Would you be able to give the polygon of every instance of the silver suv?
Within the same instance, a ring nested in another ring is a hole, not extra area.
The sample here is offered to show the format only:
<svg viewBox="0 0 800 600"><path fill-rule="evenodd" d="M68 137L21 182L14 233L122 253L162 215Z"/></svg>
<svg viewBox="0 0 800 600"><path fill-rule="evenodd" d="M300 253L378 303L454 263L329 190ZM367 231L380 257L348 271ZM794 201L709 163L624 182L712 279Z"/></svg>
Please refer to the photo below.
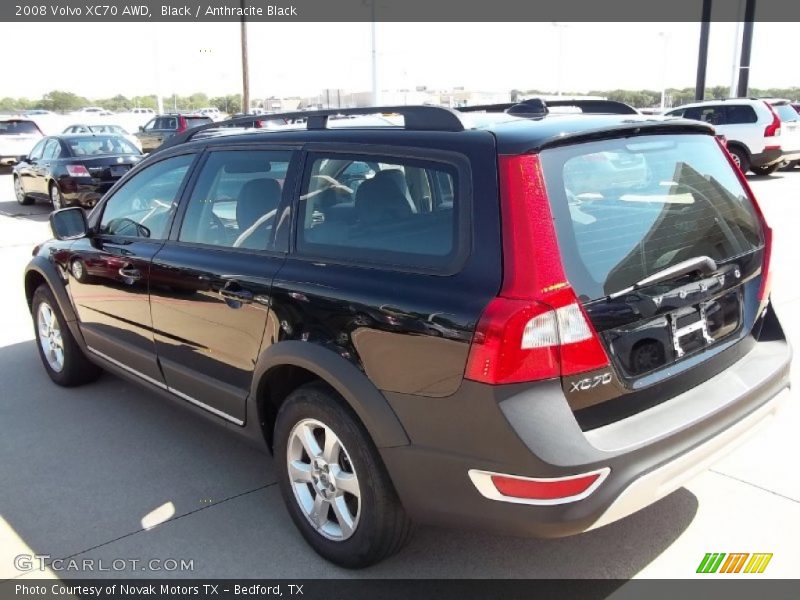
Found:
<svg viewBox="0 0 800 600"><path fill-rule="evenodd" d="M800 127L797 121L798 114L794 111L787 100L736 98L732 99L707 101L684 105L666 113L666 116L682 117L706 122L714 126L717 132L727 138L729 151L743 172L751 171L758 175L769 175L783 164L800 159ZM785 109L791 110L794 115L783 114Z"/></svg>

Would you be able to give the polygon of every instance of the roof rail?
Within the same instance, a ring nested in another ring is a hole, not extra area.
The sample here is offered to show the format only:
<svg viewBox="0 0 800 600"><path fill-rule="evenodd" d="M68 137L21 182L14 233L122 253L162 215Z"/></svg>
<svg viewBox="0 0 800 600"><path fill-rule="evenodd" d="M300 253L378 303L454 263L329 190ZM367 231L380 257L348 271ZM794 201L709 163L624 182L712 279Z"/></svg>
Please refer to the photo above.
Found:
<svg viewBox="0 0 800 600"><path fill-rule="evenodd" d="M443 131L456 132L464 130L464 126L457 112L447 108L437 106L420 105L416 106L388 106L353 108L343 108L277 113L265 115L246 115L195 127L169 138L159 149L170 147L189 142L199 131L228 126L252 126L253 121L281 121L305 120L307 130L323 130L327 128L328 117L359 115L390 114L398 114L404 117L404 128L408 130L421 131Z"/></svg>
<svg viewBox="0 0 800 600"><path fill-rule="evenodd" d="M532 98L516 103L492 104L463 107L456 109L462 112L503 112L524 117L540 117L549 113L549 107L579 107L583 113L592 114L638 114L637 110L629 105L618 101L594 99L550 99Z"/></svg>

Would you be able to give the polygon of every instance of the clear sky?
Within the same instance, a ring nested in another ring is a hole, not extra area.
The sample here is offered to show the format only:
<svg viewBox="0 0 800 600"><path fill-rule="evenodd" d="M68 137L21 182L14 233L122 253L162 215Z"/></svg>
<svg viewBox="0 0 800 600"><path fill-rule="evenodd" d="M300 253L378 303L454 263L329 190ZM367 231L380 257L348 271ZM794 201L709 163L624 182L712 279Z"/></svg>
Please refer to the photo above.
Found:
<svg viewBox="0 0 800 600"><path fill-rule="evenodd" d="M561 83L563 90L630 89L694 86L699 30L698 23L570 23L561 28L551 23L377 23L380 84L383 89L425 86L436 89L460 86L482 91L505 91L513 89L557 89L559 62L563 65ZM4 57L0 82L0 96L39 97L49 90L62 89L95 99L119 93L130 96L154 93L160 79L161 94L204 92L212 96L241 90L239 23L69 23L0 23L0 56ZM370 90L370 23L249 23L249 36L252 97L317 94L323 87ZM755 88L800 86L797 23L756 23L750 83ZM735 23L713 23L712 27L707 84L730 85ZM563 36L563 55L559 61L559 34Z"/></svg>

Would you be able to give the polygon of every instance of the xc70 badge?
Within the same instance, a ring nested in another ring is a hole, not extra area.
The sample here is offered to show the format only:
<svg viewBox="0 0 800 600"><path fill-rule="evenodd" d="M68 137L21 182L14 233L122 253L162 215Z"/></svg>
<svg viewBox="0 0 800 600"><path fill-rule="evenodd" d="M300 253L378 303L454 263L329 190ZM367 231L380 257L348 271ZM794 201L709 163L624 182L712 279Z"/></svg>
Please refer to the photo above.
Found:
<svg viewBox="0 0 800 600"><path fill-rule="evenodd" d="M571 382L571 386L570 393L578 391L586 391L599 386L605 385L610 383L612 379L612 374L609 372L594 376Z"/></svg>

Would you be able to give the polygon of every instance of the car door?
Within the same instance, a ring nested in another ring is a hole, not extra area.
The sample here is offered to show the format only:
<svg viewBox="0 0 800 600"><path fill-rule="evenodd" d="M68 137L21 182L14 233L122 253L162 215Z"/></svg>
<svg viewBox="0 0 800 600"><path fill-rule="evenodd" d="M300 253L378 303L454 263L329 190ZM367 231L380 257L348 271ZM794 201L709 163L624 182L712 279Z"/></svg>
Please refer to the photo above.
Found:
<svg viewBox="0 0 800 600"><path fill-rule="evenodd" d="M163 386L163 378L156 359L148 294L151 260L166 238L185 182L196 155L191 153L170 156L153 163L134 174L105 201L91 218L92 235L78 240L70 247L69 266L69 290L80 321L82 333L90 351L153 383Z"/></svg>
<svg viewBox="0 0 800 600"><path fill-rule="evenodd" d="M155 128L161 118L157 117L152 119L146 124L144 126L138 135L139 139L141 140L143 151L148 152L153 150L161 144L161 133Z"/></svg>
<svg viewBox="0 0 800 600"><path fill-rule="evenodd" d="M236 424L245 422L245 405L266 325L270 315L270 292L273 278L285 259L285 243L275 241L274 228L294 189L296 152L289 148L268 148L249 145L245 148L218 149L208 152L197 173L178 225L174 227L169 239L154 257L151 269L151 306L157 353L169 389L179 396ZM289 225L285 215L281 222Z"/></svg>
<svg viewBox="0 0 800 600"><path fill-rule="evenodd" d="M60 153L60 142L55 138L48 138L43 151L41 159L37 161L33 168L34 175L31 181L32 187L31 193L42 196L49 196L48 183L50 170L54 160Z"/></svg>
<svg viewBox="0 0 800 600"><path fill-rule="evenodd" d="M36 187L36 173L37 163L41 160L48 138L43 138L35 145L22 165L18 168L17 173L20 178L21 184L26 194L37 194Z"/></svg>

